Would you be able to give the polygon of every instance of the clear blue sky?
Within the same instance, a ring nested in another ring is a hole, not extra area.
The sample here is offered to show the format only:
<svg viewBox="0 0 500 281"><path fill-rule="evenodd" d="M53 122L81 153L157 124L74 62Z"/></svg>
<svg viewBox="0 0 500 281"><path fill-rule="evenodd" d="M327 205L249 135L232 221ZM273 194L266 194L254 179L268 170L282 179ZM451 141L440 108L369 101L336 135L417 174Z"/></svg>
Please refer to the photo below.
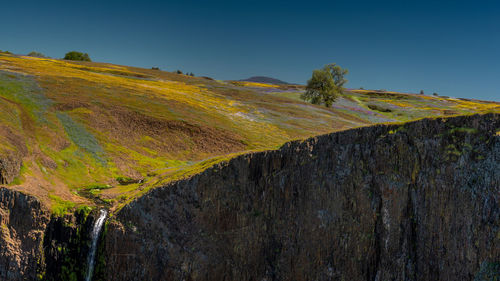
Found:
<svg viewBox="0 0 500 281"><path fill-rule="evenodd" d="M219 79L240 79L256 75L265 75L291 82L305 84L313 69L322 67L326 63L336 62L350 71L347 87L417 92L422 89L428 94L435 92L444 95L500 101L500 1L494 1L286 1L155 1L151 0L133 1L124 0L50 1L27 1L17 0L1 2L0 31L0 49L22 54L35 50L53 57L63 57L65 52L72 50L87 52L94 61L146 67L157 66L165 70L181 70Z"/></svg>

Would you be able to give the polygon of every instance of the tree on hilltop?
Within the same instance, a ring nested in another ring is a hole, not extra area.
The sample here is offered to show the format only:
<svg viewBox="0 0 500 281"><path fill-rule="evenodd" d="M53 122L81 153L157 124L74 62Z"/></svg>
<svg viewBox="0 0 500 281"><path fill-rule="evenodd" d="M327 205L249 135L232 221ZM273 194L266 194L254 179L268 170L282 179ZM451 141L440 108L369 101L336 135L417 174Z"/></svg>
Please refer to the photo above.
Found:
<svg viewBox="0 0 500 281"><path fill-rule="evenodd" d="M42 58L46 58L47 57L43 54L39 52L34 51L30 52L27 56L36 57Z"/></svg>
<svg viewBox="0 0 500 281"><path fill-rule="evenodd" d="M67 60L82 61L86 61L90 62L91 60L88 54L86 53L79 52L75 51L71 51L71 52L66 53L64 58L62 59Z"/></svg>
<svg viewBox="0 0 500 281"><path fill-rule="evenodd" d="M305 94L301 94L301 99L308 101L314 104L323 104L327 107L330 107L337 98L344 93L344 85L347 81L344 77L348 72L348 70L342 68L334 63L325 65L322 69L318 69L313 71L311 79L308 80Z"/></svg>

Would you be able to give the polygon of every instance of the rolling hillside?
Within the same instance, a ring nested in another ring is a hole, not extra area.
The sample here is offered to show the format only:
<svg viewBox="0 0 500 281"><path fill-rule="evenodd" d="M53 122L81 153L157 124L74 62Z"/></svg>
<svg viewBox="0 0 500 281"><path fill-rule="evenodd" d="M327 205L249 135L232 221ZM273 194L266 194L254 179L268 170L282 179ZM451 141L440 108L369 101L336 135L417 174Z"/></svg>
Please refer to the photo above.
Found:
<svg viewBox="0 0 500 281"><path fill-rule="evenodd" d="M500 103L399 93L364 90L350 90L330 108L308 104L298 98L305 88L295 85L277 85L244 81L219 81L181 75L163 71L99 63L87 63L0 54L0 173L0 183L13 189L34 195L52 207L52 211L59 214L81 205L105 204L112 209L118 208L130 200L163 183L193 175L216 163L246 152L274 149L288 141L371 124L408 121L426 117L459 115L475 113L500 112Z"/></svg>

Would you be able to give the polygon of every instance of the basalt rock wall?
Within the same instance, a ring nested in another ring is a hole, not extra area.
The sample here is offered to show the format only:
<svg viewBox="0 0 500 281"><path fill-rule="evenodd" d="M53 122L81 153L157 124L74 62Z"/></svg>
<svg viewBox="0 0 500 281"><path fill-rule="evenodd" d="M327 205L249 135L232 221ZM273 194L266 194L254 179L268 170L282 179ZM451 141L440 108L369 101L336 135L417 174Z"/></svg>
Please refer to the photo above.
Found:
<svg viewBox="0 0 500 281"><path fill-rule="evenodd" d="M37 280L50 281L68 280L73 281L83 281L87 270L87 256L90 244L90 234L97 212L89 213L79 209L73 214L67 214L63 217L54 216L39 200L32 196L16 191L0 187L0 280L5 281ZM95 276L102 276L101 271L102 264L98 262Z"/></svg>
<svg viewBox="0 0 500 281"><path fill-rule="evenodd" d="M213 167L198 175L154 189L127 205L109 222L105 240L106 280L379 280L480 280L498 274L500 255L499 201L500 171L500 117L497 113L440 119L426 119L401 125L381 125L350 130L312 138L305 141L288 143L278 150L247 154Z"/></svg>
<svg viewBox="0 0 500 281"><path fill-rule="evenodd" d="M41 204L36 198L22 193L4 188L0 188L0 280L37 280L38 266L43 260L43 241L45 228L50 219L50 214Z"/></svg>

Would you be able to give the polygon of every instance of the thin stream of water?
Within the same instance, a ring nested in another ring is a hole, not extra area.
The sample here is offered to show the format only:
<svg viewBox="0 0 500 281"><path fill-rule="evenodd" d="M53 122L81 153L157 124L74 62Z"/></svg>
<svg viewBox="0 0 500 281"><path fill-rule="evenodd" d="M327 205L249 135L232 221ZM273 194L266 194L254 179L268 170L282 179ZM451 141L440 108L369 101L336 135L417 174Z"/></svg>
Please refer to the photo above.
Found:
<svg viewBox="0 0 500 281"><path fill-rule="evenodd" d="M103 209L99 211L101 212L99 217L95 222L91 235L92 242L90 251L89 252L87 260L87 268L88 268L86 277L85 281L91 281L94 268L95 259L95 255L100 232L104 223L107 215L107 211Z"/></svg>

